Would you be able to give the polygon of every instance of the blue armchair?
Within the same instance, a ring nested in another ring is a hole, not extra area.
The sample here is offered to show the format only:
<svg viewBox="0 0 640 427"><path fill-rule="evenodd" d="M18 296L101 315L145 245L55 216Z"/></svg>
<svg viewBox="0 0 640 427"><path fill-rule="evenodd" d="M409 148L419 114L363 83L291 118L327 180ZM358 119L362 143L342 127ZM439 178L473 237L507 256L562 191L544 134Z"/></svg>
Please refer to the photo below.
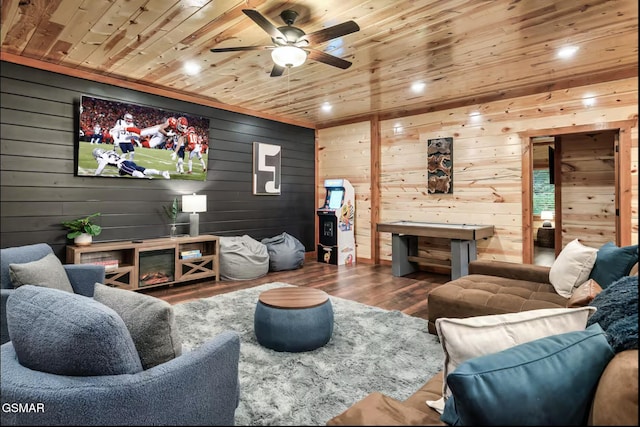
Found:
<svg viewBox="0 0 640 427"><path fill-rule="evenodd" d="M6 318L6 303L14 288L11 282L9 270L9 264L14 263L25 263L36 261L53 252L52 248L47 243L41 243L29 245L0 249L0 291L1 303L0 324L0 344L3 344L9 340ZM84 264L69 264L64 266L67 275L75 293L86 296L92 296L95 282L104 283L105 277L105 271L103 266Z"/></svg>

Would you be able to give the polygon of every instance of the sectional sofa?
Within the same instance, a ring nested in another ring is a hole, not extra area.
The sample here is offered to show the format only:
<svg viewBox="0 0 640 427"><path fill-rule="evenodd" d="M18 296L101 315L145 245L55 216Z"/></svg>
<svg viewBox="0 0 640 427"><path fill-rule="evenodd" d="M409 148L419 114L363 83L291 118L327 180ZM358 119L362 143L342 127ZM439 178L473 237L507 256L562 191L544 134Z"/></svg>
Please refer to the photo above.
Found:
<svg viewBox="0 0 640 427"><path fill-rule="evenodd" d="M556 259L555 268L506 262L476 260L469 263L469 275L451 281L433 290L428 297L428 327L431 334L438 334L438 319L455 319L486 318L543 309L558 309L566 311L568 307L599 305L597 320L605 327L620 325L620 319L636 328L623 344L614 348L609 361L603 364L604 370L594 381L595 392L588 396L593 398L582 405L588 409L588 416L583 423L590 425L638 425L638 334L637 330L638 272L638 245L620 248L611 243L603 246L600 250L587 248L577 242L572 246L579 254L569 254L570 249ZM441 371L405 400L401 401L377 392L372 393L329 421L326 425L448 425L441 418L441 414L425 402L437 402L443 395L444 372ZM559 294L559 278L563 280L575 274L566 286L574 286L563 295ZM608 310L628 310L634 311L631 315L618 313L612 321L606 320ZM611 301L617 295L624 295L627 300L623 308L617 300ZM545 378L544 374L532 379L553 382L554 378ZM593 277L610 287L606 293ZM525 398L519 400L517 406L527 406ZM554 415L550 413L547 421L554 425ZM566 396L553 396L554 399L565 400ZM610 329L604 335L611 341ZM520 379L522 388L526 388L528 384ZM558 266L564 261L571 267ZM596 320L594 313L590 320Z"/></svg>

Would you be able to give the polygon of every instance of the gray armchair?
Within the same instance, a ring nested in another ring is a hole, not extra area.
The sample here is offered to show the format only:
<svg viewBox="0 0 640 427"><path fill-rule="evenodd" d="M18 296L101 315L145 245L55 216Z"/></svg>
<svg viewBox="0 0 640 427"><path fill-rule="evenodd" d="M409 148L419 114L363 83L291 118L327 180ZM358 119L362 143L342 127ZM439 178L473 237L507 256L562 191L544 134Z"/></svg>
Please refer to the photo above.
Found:
<svg viewBox="0 0 640 427"><path fill-rule="evenodd" d="M162 308L165 304L158 303L156 309L149 300L156 298L131 292L92 284L91 291L86 290L85 295L42 286L24 285L10 292L3 313L11 340L0 346L0 425L94 426L141 425L233 425L240 395L239 372L240 338L235 331L224 331L190 351L174 351L175 337L169 329L173 313ZM108 305L136 299L139 295L135 316L128 316L126 309L120 314ZM132 319L143 321L150 319L143 335L129 328L126 323ZM164 358L147 367L142 365L143 355ZM168 346L169 355L157 345Z"/></svg>
<svg viewBox="0 0 640 427"><path fill-rule="evenodd" d="M38 260L53 252L52 248L46 243L41 243L29 245L0 249L0 293L1 301L0 324L0 344L3 344L9 340L6 318L6 303L14 288L11 282L9 270L9 264L14 263L26 263ZM92 296L95 282L104 283L105 277L105 271L103 266L84 264L70 264L64 265L67 275L75 293L87 296Z"/></svg>
<svg viewBox="0 0 640 427"><path fill-rule="evenodd" d="M237 332L226 331L209 340L199 347L165 363L135 374L92 376L66 376L37 371L24 367L19 362L11 341L0 346L1 378L2 425L43 425L52 426L65 425L76 426L83 425L126 426L147 425L234 425L235 411L239 401L238 365L239 361L240 341ZM32 411L13 411L11 404L33 404Z"/></svg>

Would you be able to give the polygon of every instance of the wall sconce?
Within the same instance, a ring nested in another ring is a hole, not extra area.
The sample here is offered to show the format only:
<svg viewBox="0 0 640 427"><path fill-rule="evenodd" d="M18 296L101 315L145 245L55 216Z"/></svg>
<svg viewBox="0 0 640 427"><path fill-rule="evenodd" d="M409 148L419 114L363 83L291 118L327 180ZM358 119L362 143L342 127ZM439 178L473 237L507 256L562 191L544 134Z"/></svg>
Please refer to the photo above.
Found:
<svg viewBox="0 0 640 427"><path fill-rule="evenodd" d="M302 49L295 46L288 46L280 46L274 49L271 54L274 62L278 65L284 67L296 67L301 65L305 62L307 57L307 53Z"/></svg>
<svg viewBox="0 0 640 427"><path fill-rule="evenodd" d="M554 214L552 211L541 211L541 215L540 216L543 221L542 227L548 228L553 226L551 222L553 218Z"/></svg>
<svg viewBox="0 0 640 427"><path fill-rule="evenodd" d="M190 221L190 236L195 237L199 235L199 212L206 212L207 204L207 195L197 195L194 193L191 195L182 195L182 211L190 213L189 217Z"/></svg>

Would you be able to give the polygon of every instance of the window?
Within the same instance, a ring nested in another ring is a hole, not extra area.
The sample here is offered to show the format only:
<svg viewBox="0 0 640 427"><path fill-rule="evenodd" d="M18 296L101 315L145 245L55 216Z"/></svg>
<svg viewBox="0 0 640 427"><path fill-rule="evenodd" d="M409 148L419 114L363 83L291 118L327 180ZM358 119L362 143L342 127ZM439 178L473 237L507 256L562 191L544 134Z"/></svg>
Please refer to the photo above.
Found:
<svg viewBox="0 0 640 427"><path fill-rule="evenodd" d="M541 211L546 210L555 211L555 187L553 184L549 184L549 169L535 169L533 172L533 215L540 215Z"/></svg>

